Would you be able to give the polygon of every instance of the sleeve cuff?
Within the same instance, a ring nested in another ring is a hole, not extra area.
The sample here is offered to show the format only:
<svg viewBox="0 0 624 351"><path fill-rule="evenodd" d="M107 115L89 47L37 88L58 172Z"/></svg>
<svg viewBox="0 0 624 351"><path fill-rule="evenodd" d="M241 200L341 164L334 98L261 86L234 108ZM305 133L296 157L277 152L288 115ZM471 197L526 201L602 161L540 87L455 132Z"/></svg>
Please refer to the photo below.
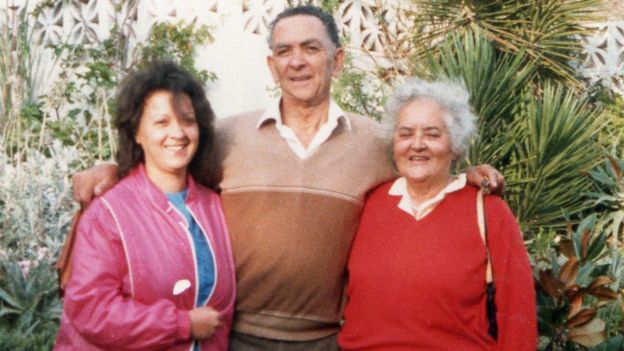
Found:
<svg viewBox="0 0 624 351"><path fill-rule="evenodd" d="M189 311L178 311L178 321L177 340L189 340L191 337L191 323L189 313Z"/></svg>

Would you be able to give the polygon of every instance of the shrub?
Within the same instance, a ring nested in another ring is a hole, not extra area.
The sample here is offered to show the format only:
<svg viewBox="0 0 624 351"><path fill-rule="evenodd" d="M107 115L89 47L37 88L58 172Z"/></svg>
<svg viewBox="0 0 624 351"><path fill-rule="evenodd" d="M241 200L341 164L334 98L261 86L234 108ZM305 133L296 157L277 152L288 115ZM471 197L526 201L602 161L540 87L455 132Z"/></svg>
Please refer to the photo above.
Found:
<svg viewBox="0 0 624 351"><path fill-rule="evenodd" d="M69 229L71 218L76 206L71 199L69 177L78 163L78 151L72 147L64 147L56 142L50 149L52 154L50 158L35 150L22 150L23 154L15 155L18 160L11 160L4 152L0 152L0 231L0 322L0 350L48 350L52 346L60 318L61 304L58 298L56 274L53 268L54 262L65 235Z"/></svg>

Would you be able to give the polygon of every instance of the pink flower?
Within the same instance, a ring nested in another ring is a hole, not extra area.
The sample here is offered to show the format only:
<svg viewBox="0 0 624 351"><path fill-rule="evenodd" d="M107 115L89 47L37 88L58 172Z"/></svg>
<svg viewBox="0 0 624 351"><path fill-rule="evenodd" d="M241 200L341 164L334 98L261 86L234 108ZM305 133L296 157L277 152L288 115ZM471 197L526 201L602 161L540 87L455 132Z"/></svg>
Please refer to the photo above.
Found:
<svg viewBox="0 0 624 351"><path fill-rule="evenodd" d="M27 260L21 260L23 261L19 261L18 264L22 272L24 278L27 279L31 265L31 261Z"/></svg>
<svg viewBox="0 0 624 351"><path fill-rule="evenodd" d="M48 257L49 251L50 250L46 247L40 247L37 252L37 256L36 260L39 261L40 261L45 258Z"/></svg>

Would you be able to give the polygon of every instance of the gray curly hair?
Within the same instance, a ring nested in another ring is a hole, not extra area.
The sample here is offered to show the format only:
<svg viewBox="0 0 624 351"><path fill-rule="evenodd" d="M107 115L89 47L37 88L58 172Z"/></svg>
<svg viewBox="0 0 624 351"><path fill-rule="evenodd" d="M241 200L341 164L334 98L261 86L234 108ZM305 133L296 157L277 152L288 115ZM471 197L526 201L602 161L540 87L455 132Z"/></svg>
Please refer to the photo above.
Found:
<svg viewBox="0 0 624 351"><path fill-rule="evenodd" d="M476 116L471 112L470 97L464 83L446 80L428 81L416 78L411 78L397 88L386 104L386 110L383 123L390 135L393 133L400 110L409 103L420 98L428 98L433 100L449 112L443 118L450 135L452 153L458 158L465 156L472 140L476 135Z"/></svg>

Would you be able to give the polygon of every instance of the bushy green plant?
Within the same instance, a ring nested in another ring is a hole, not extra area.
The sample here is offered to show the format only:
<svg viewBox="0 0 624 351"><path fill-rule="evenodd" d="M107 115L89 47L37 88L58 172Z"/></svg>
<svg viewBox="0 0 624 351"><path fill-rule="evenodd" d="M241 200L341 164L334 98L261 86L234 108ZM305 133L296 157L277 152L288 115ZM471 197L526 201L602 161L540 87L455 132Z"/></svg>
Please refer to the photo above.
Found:
<svg viewBox="0 0 624 351"><path fill-rule="evenodd" d="M603 118L607 124L600 134L600 142L607 151L609 153L615 157L620 158L624 158L624 97L612 92L607 91L605 88L599 88L599 90L595 97L597 104L603 108Z"/></svg>
<svg viewBox="0 0 624 351"><path fill-rule="evenodd" d="M118 18L108 37L100 42L77 45L60 44L55 46L55 52L61 64L61 73L51 92L44 101L48 104L49 110L57 114L48 126L50 139L60 140L66 145L75 145L82 151L86 164L90 165L96 160L111 159L116 150L115 135L111 122L111 116L115 108L115 88L130 70L143 67L146 63L158 58L168 58L176 61L195 75L203 83L217 79L214 73L197 69L194 57L194 48L212 41L209 26L181 23L176 24L160 23L154 24L146 41L131 48L126 32L121 29L125 18ZM119 8L117 14L119 17L122 13Z"/></svg>
<svg viewBox="0 0 624 351"><path fill-rule="evenodd" d="M382 118L384 106L390 89L391 88L376 76L354 65L352 56L348 53L343 70L332 86L332 99L338 103L345 111L349 111L373 118L379 122Z"/></svg>
<svg viewBox="0 0 624 351"><path fill-rule="evenodd" d="M446 42L439 44L439 55L430 55L412 72L416 76L423 76L433 79L446 79L464 82L471 97L471 103L475 113L479 118L477 122L479 137L471 147L469 158L470 162L479 162L490 163L498 167L503 167L510 157L512 146L506 138L501 139L518 111L523 92L534 70L534 66L525 64L526 56L521 53L514 55L497 52L493 43L478 32L471 32L464 34L450 36Z"/></svg>
<svg viewBox="0 0 624 351"><path fill-rule="evenodd" d="M18 162L9 160L5 153L0 153L0 203L2 207L0 214L0 230L2 234L2 249L22 259L30 260L35 259L40 248L47 248L51 254L55 253L68 229L72 217L72 213L76 206L70 198L71 192L69 177L79 165L79 154L74 147L63 147L57 142L52 148L52 156L48 157L35 150L28 150L18 157L23 160Z"/></svg>
<svg viewBox="0 0 624 351"><path fill-rule="evenodd" d="M80 154L72 147L64 147L58 142L51 148L52 156L48 157L34 149L22 150L22 154L14 156L20 160L10 160L6 153L0 151L0 255L0 350L49 350L53 343L60 318L61 306L58 298L56 273L53 267L59 249L69 228L72 214L76 207L70 197L70 175L80 163L76 161Z"/></svg>
<svg viewBox="0 0 624 351"><path fill-rule="evenodd" d="M196 68L194 55L195 47L210 43L214 40L209 27L204 25L198 27L195 23L187 24L182 21L176 24L164 23L157 23L152 26L148 40L144 43L139 43L135 49L135 51L140 58L134 58L135 62L139 67L152 60L164 57L171 58L187 69L203 83L216 80L216 76L214 72L210 72L206 70L200 70Z"/></svg>
<svg viewBox="0 0 624 351"><path fill-rule="evenodd" d="M53 346L61 314L61 305L58 295L56 277L53 267L53 261L47 256L38 261L15 261L16 257L0 258L0 350L50 350ZM32 262L27 267L23 262Z"/></svg>

